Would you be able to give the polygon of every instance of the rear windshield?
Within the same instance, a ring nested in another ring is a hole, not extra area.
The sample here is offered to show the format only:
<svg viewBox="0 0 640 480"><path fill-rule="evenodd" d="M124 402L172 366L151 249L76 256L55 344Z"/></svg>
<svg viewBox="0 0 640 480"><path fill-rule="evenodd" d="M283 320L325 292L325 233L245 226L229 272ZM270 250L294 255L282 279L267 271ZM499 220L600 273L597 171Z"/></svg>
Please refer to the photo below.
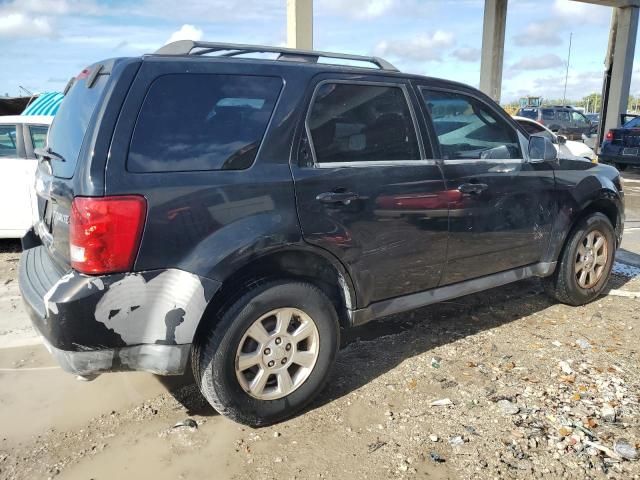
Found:
<svg viewBox="0 0 640 480"><path fill-rule="evenodd" d="M245 169L252 165L272 114L282 86L282 78L244 75L190 74L171 74L160 77L152 83L142 106L131 142L127 165L129 171L143 173L177 171L237 170Z"/></svg>
<svg viewBox="0 0 640 480"><path fill-rule="evenodd" d="M555 111L551 109L542 109L542 118L546 120L554 119L555 117Z"/></svg>
<svg viewBox="0 0 640 480"><path fill-rule="evenodd" d="M640 128L640 117L637 117L632 119L623 126L623 128Z"/></svg>
<svg viewBox="0 0 640 480"><path fill-rule="evenodd" d="M534 108L523 108L518 112L518 116L519 116L536 120L538 114L538 110Z"/></svg>
<svg viewBox="0 0 640 480"><path fill-rule="evenodd" d="M52 158L51 162L53 175L64 178L69 178L73 177L82 144L89 124L95 109L100 100L108 80L109 76L103 74L98 76L91 88L86 87L86 78L76 79L73 85L63 100L51 126L48 138L48 147L54 152L62 157L64 161Z"/></svg>

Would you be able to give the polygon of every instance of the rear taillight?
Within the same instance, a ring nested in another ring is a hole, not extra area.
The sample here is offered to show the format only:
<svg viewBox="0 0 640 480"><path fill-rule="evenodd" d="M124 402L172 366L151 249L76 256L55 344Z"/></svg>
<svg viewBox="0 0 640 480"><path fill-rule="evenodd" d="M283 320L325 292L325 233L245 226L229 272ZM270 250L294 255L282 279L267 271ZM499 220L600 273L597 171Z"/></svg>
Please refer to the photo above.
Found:
<svg viewBox="0 0 640 480"><path fill-rule="evenodd" d="M608 141L612 141L614 138L614 134L612 130L610 130L606 133L605 138Z"/></svg>
<svg viewBox="0 0 640 480"><path fill-rule="evenodd" d="M72 202L69 239L71 264L73 268L82 273L91 274L101 274L131 271L137 253L146 214L146 199L141 196L112 196L110 197L76 197Z"/></svg>

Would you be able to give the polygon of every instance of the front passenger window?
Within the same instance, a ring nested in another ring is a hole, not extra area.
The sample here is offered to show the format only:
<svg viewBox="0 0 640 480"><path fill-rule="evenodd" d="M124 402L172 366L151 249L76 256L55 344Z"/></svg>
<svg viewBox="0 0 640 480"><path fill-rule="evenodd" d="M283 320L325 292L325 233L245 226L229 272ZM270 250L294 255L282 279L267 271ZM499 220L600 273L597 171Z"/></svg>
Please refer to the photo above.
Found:
<svg viewBox="0 0 640 480"><path fill-rule="evenodd" d="M422 95L436 132L444 159L522 159L517 131L483 103L472 97L459 93L435 91L424 89Z"/></svg>

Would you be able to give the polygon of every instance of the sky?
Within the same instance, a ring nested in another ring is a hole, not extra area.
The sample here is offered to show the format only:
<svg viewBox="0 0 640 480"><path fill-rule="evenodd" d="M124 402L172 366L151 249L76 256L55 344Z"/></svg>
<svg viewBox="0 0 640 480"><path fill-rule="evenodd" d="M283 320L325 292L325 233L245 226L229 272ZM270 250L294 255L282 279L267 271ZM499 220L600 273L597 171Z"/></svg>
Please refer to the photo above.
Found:
<svg viewBox="0 0 640 480"><path fill-rule="evenodd" d="M134 56L152 52L170 40L187 38L213 41L276 45L286 45L286 0L0 0L0 94L19 95L19 85L33 92L61 91L69 78L89 64L109 57ZM314 49L383 56L403 71L460 81L478 87L484 0L314 0ZM607 46L611 8L566 0L509 0L504 61L502 102L513 101L524 95L535 95L551 99L562 98L570 32L573 36L567 98L576 99L601 90L603 64ZM631 94L640 94L640 52L636 52Z"/></svg>

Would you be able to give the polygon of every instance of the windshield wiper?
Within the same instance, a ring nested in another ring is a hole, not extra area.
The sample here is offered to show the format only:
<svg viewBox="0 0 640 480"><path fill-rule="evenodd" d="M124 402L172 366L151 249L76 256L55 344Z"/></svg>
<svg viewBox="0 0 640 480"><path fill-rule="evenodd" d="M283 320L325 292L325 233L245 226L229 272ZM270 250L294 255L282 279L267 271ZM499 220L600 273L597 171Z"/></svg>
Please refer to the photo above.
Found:
<svg viewBox="0 0 640 480"><path fill-rule="evenodd" d="M55 159L62 162L66 162L66 160L59 154L51 150L51 147L45 148L38 148L34 149L35 156L41 157L48 160Z"/></svg>

